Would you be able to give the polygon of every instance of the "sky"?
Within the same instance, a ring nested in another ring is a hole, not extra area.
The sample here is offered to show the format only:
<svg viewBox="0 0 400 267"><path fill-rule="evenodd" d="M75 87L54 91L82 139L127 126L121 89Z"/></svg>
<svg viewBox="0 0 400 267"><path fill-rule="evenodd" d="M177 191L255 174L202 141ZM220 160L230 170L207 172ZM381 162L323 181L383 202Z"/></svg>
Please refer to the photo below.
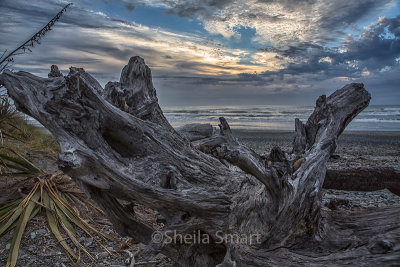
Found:
<svg viewBox="0 0 400 267"><path fill-rule="evenodd" d="M151 69L160 104L164 106L255 105L313 105L320 94L329 94L350 82L363 82L372 97L371 104L400 104L400 0L185 0L76 0L53 28L31 52L16 56L12 69L27 71L46 78L52 64L56 64L63 73L67 75L69 67L82 67L96 78L103 86L109 81L118 81L122 69L131 56L141 56ZM0 0L0 52L13 50L39 30L69 2L62 0Z"/></svg>

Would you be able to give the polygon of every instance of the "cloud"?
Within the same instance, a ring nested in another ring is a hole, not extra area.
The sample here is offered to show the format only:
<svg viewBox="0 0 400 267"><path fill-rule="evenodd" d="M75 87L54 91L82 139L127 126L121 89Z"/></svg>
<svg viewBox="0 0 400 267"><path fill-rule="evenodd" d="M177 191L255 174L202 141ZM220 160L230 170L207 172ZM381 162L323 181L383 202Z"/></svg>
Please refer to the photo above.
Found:
<svg viewBox="0 0 400 267"><path fill-rule="evenodd" d="M43 65L42 76L49 64L59 64L61 69L67 69L70 65L78 64L100 76L102 80L113 75L117 78L121 68L130 56L137 55L144 57L155 73L162 74L209 75L233 75L248 72L262 72L266 67L263 62L243 64L242 59L248 57L248 51L224 47L200 35L188 33L177 33L157 28L152 28L132 22L111 18L100 12L95 12L82 5L77 5L67 11L49 34L45 38L42 45L35 47L33 53L19 56L14 68L36 69ZM13 33L18 31L18 36L31 36L34 28L39 28L46 24L48 19L55 15L63 4L46 5L40 9L39 17L37 13L40 4L31 6L23 6L13 5L12 1L5 1L3 11L8 14L15 14L8 17L0 17L0 23L9 23L8 27L0 28L0 32L5 38L0 39L0 46L11 49L23 40L17 42ZM28 20L31 27L26 27Z"/></svg>
<svg viewBox="0 0 400 267"><path fill-rule="evenodd" d="M268 99L272 96L278 94L282 96L294 97L300 94L310 95L320 92L322 88L329 88L336 89L349 82L364 82L369 89L378 96L376 100L381 104L384 98L382 94L396 96L400 94L396 80L400 72L400 16L392 18L382 17L376 22L369 25L358 36L350 35L343 38L339 46L335 47L326 47L310 42L297 43L297 46L291 45L280 47L260 49L258 53L252 54L253 58L265 56L265 62L277 57L276 68L259 73L244 73L234 76L211 78L205 77L201 78L191 77L182 81L187 85L191 80L195 84L206 85L204 87L229 85L229 92L241 96L240 89L246 88L248 94L247 98L259 103L255 98L260 97L260 87L263 97L259 99ZM395 103L391 101L386 103Z"/></svg>
<svg viewBox="0 0 400 267"><path fill-rule="evenodd" d="M400 56L400 16L393 18L387 18L383 17L379 19L378 23L369 26L366 31L362 33L358 39L356 39L352 36L345 40L343 47L345 51L341 57L345 60L354 60L362 63L363 66L372 69L380 69L386 66L394 66L398 64L396 58Z"/></svg>
<svg viewBox="0 0 400 267"><path fill-rule="evenodd" d="M260 75L271 77L282 77L286 75L318 74L320 79L322 78L327 79L335 77L340 77L359 78L363 76L367 76L384 71L399 71L400 43L399 33L400 25L400 16L393 18L388 18L382 17L375 23L366 28L359 36L349 35L344 38L340 46L330 48L308 42L299 43L295 46L290 45L276 48L270 47L260 50L260 53L276 53L277 57L288 64L275 71L265 71Z"/></svg>
<svg viewBox="0 0 400 267"><path fill-rule="evenodd" d="M123 0L120 8L145 7L160 8L170 14L200 20L206 31L181 32L143 25L136 22L113 17L98 11L92 2L78 2L67 11L39 46L34 48L33 53L17 56L14 68L33 72L38 75L47 76L51 64L57 64L64 73L72 66L84 67L104 84L110 80L118 80L121 69L126 63L130 56L141 55L152 70L160 101L170 105L183 103L190 104L280 104L312 101L320 94L352 81L362 81L381 90L389 96L398 95L396 76L399 72L400 50L400 17L391 18L383 17L363 29L359 29L355 23L389 1L332 1L312 0L308 1L278 0L219 1L215 0L191 1L166 0L134 1ZM0 11L0 47L10 49L15 47L48 22L67 2L56 0L42 0L27 2L2 0ZM254 29L255 34L248 47L229 46L242 37L240 29ZM215 38L214 34L221 34L220 38ZM229 41L221 42L224 37ZM352 35L348 34L351 27Z"/></svg>
<svg viewBox="0 0 400 267"><path fill-rule="evenodd" d="M131 12L133 12L135 10L135 6L131 3L127 3L124 5L127 10Z"/></svg>
<svg viewBox="0 0 400 267"><path fill-rule="evenodd" d="M228 39L235 38L241 38L236 29L243 27L255 29L256 33L254 41L264 44L271 44L275 46L283 46L289 43L295 45L299 42L311 42L323 44L335 40L343 34L342 30L364 17L385 7L393 1L387 0L380 1L370 0L358 0L354 1L342 0L331 1L323 0L240 0L236 1L224 0L170 0L146 1L124 0L124 2L152 6L160 6L167 9L168 13L180 16L198 19L202 21L206 30L212 34L220 34Z"/></svg>

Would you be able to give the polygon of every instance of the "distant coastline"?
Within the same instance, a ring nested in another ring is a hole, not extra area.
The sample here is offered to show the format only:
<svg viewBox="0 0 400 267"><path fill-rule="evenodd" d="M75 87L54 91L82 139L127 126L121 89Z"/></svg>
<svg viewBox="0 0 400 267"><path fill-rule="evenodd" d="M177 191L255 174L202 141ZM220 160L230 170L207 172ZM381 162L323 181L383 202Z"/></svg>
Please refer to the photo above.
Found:
<svg viewBox="0 0 400 267"><path fill-rule="evenodd" d="M261 130L294 131L294 118L298 118L304 122L308 119L314 108L313 106L270 106L272 105L260 106L219 106L169 107L162 107L164 114L171 124L175 127L190 123L210 123L214 126L218 126L218 118L222 116L226 118L230 125L234 129ZM400 131L400 105L373 105L368 107L357 116L349 125L345 131Z"/></svg>
<svg viewBox="0 0 400 267"><path fill-rule="evenodd" d="M263 106L255 105L253 106L204 106L182 107L162 107L164 114L173 127L177 127L191 123L210 123L217 128L219 122L218 118L222 116L227 119L232 129L254 131L275 131L290 132L294 131L294 121L297 117L305 123L315 107L311 106L273 106L269 105ZM357 116L344 131L348 132L400 132L400 105L373 105L368 107ZM26 116L29 121L36 125L41 126L37 121L30 117Z"/></svg>

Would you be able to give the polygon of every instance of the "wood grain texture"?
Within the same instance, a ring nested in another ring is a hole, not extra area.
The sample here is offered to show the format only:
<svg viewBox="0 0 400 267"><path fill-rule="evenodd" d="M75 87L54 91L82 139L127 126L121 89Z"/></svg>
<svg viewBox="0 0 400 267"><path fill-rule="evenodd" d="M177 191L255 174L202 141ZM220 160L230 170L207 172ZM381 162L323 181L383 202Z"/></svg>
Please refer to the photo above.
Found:
<svg viewBox="0 0 400 267"><path fill-rule="evenodd" d="M350 214L344 218L328 210L321 211L321 189L324 182L327 161L335 149L337 139L349 122L369 104L370 96L362 84L349 84L331 95L318 98L314 112L305 124L297 120L293 153L288 154L276 147L267 155L259 155L239 142L233 135L227 121L220 117L220 132L205 133L204 137L191 143L188 137L175 131L162 114L151 79L151 71L140 57L132 57L122 71L120 82L110 82L103 89L93 77L82 69L72 68L66 77L41 78L25 72L4 71L0 78L19 109L37 119L55 136L60 145L59 167L73 178L106 212L120 234L130 235L148 246L142 255L164 253L181 266L297 266L303 263L320 266L330 263L341 265L367 259L377 263L391 262L399 249L399 228L393 224L399 211L384 210L366 214ZM209 235L211 240L210 244L192 244L182 243L170 244L153 242L151 235L155 229L123 207L119 200L129 201L157 211L163 224L161 232L174 231L183 234L199 231ZM233 242L216 244L218 230L228 234L246 235L260 234L260 241L255 244L240 244ZM373 229L362 220L379 223L388 214L394 215L387 223ZM358 239L359 249L352 249L353 233Z"/></svg>

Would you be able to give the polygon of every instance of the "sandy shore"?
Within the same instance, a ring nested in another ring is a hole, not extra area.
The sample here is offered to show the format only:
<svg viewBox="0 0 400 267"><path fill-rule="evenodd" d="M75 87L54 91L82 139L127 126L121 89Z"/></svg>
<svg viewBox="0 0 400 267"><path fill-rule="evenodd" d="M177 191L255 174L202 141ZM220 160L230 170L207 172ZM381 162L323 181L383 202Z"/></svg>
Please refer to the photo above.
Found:
<svg viewBox="0 0 400 267"><path fill-rule="evenodd" d="M400 132L352 132L346 131L340 136L335 154L337 157L331 158L328 164L328 169L360 168L359 167L371 168L382 167L389 167L400 171ZM387 189L370 192L344 191L343 190L323 189L323 202L328 203L333 200L341 204L336 206L339 209L344 209L348 210L385 207L393 205L400 205L400 197L392 193ZM233 129L234 134L239 140L259 153L268 153L275 146L279 146L285 151L290 152L292 148L293 132L285 131L259 131L255 130L249 131Z"/></svg>
<svg viewBox="0 0 400 267"><path fill-rule="evenodd" d="M338 145L335 153L340 157L336 159L331 159L327 166L330 168L378 167L392 167L400 170L400 132L360 132L362 131L351 132L345 131L340 137L338 141ZM278 146L289 153L291 149L294 132L285 131L237 130L233 129L234 134L239 140L259 153L268 153L274 146Z"/></svg>

